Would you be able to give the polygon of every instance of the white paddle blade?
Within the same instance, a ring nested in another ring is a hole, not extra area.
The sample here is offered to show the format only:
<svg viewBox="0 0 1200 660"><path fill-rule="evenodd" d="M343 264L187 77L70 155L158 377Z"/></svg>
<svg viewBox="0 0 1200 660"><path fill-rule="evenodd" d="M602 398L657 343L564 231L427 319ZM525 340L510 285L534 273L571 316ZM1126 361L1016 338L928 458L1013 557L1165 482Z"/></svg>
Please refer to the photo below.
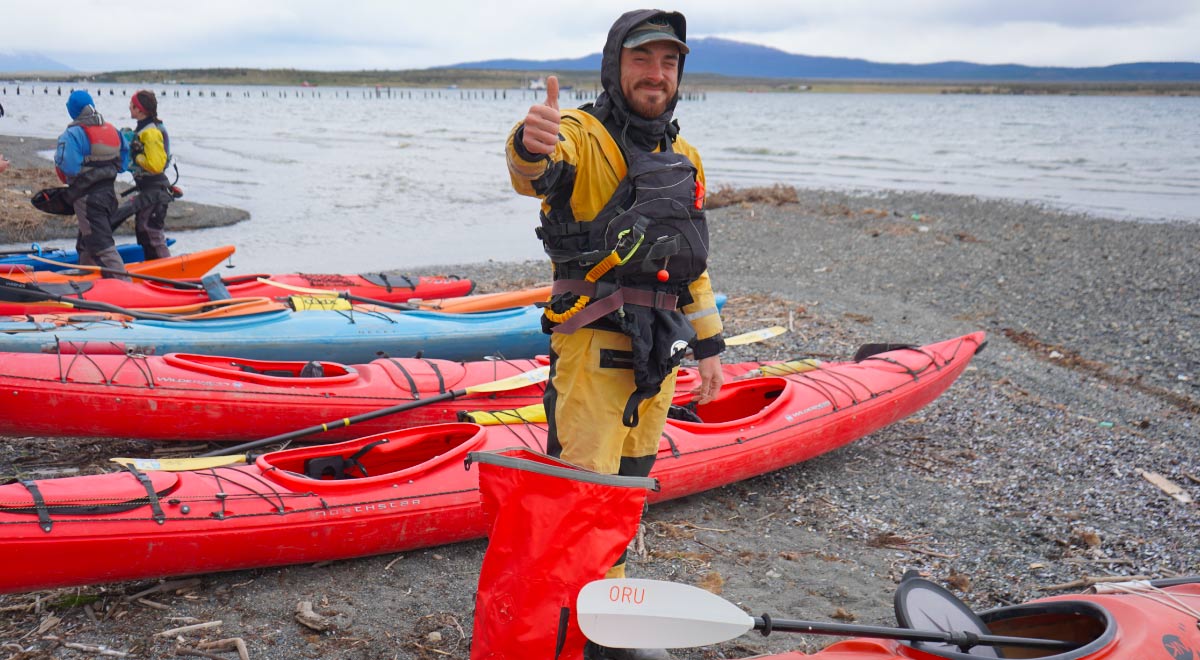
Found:
<svg viewBox="0 0 1200 660"><path fill-rule="evenodd" d="M774 326L741 334L726 338L725 342L727 346L733 346L744 345L761 341L775 337L787 332L787 329L781 326Z"/></svg>
<svg viewBox="0 0 1200 660"><path fill-rule="evenodd" d="M754 627L753 618L731 603L705 590L682 584L651 580L621 578L594 581L584 586L577 597L577 613L581 630L592 641L609 648L683 648L709 645L737 637Z"/></svg>

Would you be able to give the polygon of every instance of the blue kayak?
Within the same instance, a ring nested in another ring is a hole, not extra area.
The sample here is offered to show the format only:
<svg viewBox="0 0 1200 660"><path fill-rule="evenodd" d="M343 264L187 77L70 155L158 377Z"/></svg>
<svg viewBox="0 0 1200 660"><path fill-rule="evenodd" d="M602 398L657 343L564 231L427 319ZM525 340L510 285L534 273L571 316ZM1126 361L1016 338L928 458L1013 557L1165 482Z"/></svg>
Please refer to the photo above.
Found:
<svg viewBox="0 0 1200 660"><path fill-rule="evenodd" d="M64 270L69 267L49 264L32 259L29 255L34 255L73 265L79 264L79 256L77 251L58 248L43 247L37 243L33 243L29 250L22 250L18 253L10 254L0 253L0 267L7 266L25 266L35 270L54 271ZM125 264L145 261L144 249L134 242L133 244L117 244L117 250ZM167 238L167 246L173 245L176 241L172 238Z"/></svg>
<svg viewBox="0 0 1200 660"><path fill-rule="evenodd" d="M475 360L497 355L509 358L528 358L548 352L548 337L540 328L541 309L533 306L466 314L415 311L396 312L311 310L307 311L276 310L257 314L190 321L113 320L85 312L58 315L53 322L41 320L0 322L0 352L75 352L78 345L87 342L86 352L131 352L143 354L190 353L267 360L318 360L352 364L369 362L384 353L392 357L411 357L420 353L425 357L455 360Z"/></svg>

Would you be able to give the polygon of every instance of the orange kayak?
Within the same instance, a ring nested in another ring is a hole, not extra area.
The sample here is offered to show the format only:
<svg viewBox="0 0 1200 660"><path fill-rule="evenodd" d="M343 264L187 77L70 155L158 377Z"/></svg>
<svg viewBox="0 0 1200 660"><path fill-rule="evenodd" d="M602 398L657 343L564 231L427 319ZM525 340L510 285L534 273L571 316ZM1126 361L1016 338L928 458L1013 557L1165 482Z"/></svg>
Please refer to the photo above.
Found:
<svg viewBox="0 0 1200 660"><path fill-rule="evenodd" d="M224 246L150 261L127 264L125 269L131 273L150 276L176 279L202 277L235 252L235 246ZM1 277L37 284L60 284L74 281L99 279L102 275L98 272L76 271L38 271L16 268L0 273Z"/></svg>

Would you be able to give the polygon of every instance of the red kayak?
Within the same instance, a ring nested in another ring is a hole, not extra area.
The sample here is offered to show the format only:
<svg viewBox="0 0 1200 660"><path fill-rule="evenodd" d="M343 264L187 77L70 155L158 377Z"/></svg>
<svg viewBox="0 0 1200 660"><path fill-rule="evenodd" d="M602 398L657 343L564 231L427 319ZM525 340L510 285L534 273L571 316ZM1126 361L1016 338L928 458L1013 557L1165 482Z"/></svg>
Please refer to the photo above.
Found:
<svg viewBox="0 0 1200 660"><path fill-rule="evenodd" d="M388 302L403 302L412 299L438 299L465 296L473 290L473 282L454 276L415 276L374 274L352 275L322 274L250 274L222 278L221 282L231 298L250 298L255 297L278 298L296 294L295 288L328 290L348 293L353 296ZM54 283L38 282L39 287L52 294L109 304L128 309L143 309L177 307L207 302L214 298L197 279L180 279L183 284L174 285L144 280L95 279L86 281ZM0 301L0 315L55 313L62 310L62 305L44 302ZM258 282L261 277L281 286Z"/></svg>
<svg viewBox="0 0 1200 660"><path fill-rule="evenodd" d="M63 436L198 441L238 441L275 435L312 424L342 418L528 372L547 363L528 359L467 362L409 358L388 358L355 365L326 362L290 362L253 360L180 353L156 356L0 353L0 389L9 395L2 400L5 433L48 437ZM455 420L457 411L527 406L541 401L542 387L534 385L508 392L467 396L347 427L332 428L321 439L341 440L403 427Z"/></svg>
<svg viewBox="0 0 1200 660"><path fill-rule="evenodd" d="M367 364L348 365L332 362L267 361L178 353L163 356L125 355L115 351L111 354L54 354L0 353L0 390L9 394L1 399L6 433L50 437L92 437L195 441L240 441L279 434L302 426L356 415L510 377L548 365L547 358L463 362L417 358L383 358ZM341 440L408 426L437 423L456 418L459 411L521 407L541 403L544 387L538 384L507 391L464 396L348 427L331 428L322 439ZM693 369L682 368L677 379L677 390L685 394L700 384L700 377ZM726 365L726 378L733 378L759 366L758 362Z"/></svg>
<svg viewBox="0 0 1200 660"><path fill-rule="evenodd" d="M186 471L162 471L155 460L111 474L28 481L0 486L0 566L0 593L114 581L309 562L393 552L478 538L486 532L478 494L478 471L462 469L466 454L521 445L544 452L545 428L540 424L486 425L449 423L382 433L337 444L296 448L262 454L246 465L243 457L231 457L222 465ZM665 429L653 475L662 483L653 499L677 498L769 472L826 453L915 412L939 396L961 374L984 341L982 332L923 347L905 348L786 377L763 376L727 383L716 400L695 410L701 422L670 420Z"/></svg>
<svg viewBox="0 0 1200 660"><path fill-rule="evenodd" d="M1046 660L1193 660L1200 655L1200 576L1166 580L1097 585L1100 592L1047 598L991 610L978 614L989 632L995 635L1044 638L1080 643L1079 648L1060 652L1001 646L998 654L977 646L968 654L945 648L921 648L922 644L878 639L856 639L835 643L815 654L791 653L758 657L754 660L936 660L942 658L967 660L980 657L1039 658Z"/></svg>
<svg viewBox="0 0 1200 660"><path fill-rule="evenodd" d="M587 584L579 595L581 627L601 643L612 645L692 647L728 640L755 630L774 636L803 632L856 638L834 643L811 655L797 652L758 656L753 660L918 660L998 658L1041 658L1045 660L1193 660L1200 656L1200 576L1101 583L1080 594L1049 597L977 613L944 588L926 579L905 575L894 595L897 628L783 619L775 616L751 617L735 605L692 586L644 580L604 580ZM620 598L627 591L632 597Z"/></svg>

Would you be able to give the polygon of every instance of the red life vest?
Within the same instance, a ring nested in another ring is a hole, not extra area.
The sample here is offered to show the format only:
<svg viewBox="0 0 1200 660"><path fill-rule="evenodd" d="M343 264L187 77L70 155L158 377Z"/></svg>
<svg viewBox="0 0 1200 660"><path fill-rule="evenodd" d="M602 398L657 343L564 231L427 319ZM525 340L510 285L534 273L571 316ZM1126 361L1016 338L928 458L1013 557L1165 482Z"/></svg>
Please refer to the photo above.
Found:
<svg viewBox="0 0 1200 660"><path fill-rule="evenodd" d="M85 164L111 160L120 158L121 150L121 136L115 127L108 123L100 125L81 125L90 144L90 154L83 159Z"/></svg>

